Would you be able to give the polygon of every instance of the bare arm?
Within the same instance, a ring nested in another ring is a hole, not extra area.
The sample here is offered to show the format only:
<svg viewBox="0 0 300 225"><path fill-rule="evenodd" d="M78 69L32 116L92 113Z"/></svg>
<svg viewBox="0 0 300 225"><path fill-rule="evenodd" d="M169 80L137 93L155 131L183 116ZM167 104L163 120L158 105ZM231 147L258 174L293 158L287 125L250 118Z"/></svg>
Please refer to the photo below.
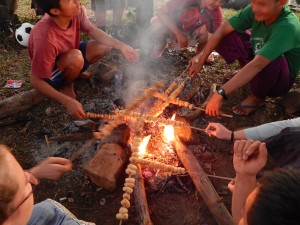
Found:
<svg viewBox="0 0 300 225"><path fill-rule="evenodd" d="M221 41L225 36L234 31L233 27L226 21L216 30L216 31L211 37L207 43L203 51L203 54L201 55L196 55L195 57L199 58L199 60L195 62L196 61L190 61L190 67L189 72L191 76L193 76L200 72L206 60L209 56L211 53Z"/></svg>
<svg viewBox="0 0 300 225"><path fill-rule="evenodd" d="M227 95L248 83L251 79L252 79L264 68L270 63L270 60L264 57L257 55L256 55L254 59L242 68L235 76L222 86L226 94ZM222 105L223 100L222 96L216 93L214 93L207 104L206 109L206 113L211 116L215 116L220 114L220 110Z"/></svg>
<svg viewBox="0 0 300 225"><path fill-rule="evenodd" d="M210 136L214 136L220 139L225 140L231 140L232 131L227 128L226 127L219 123L209 123L205 130L206 133ZM236 130L238 131L234 131L234 140L243 140L247 139L244 133L244 130Z"/></svg>
<svg viewBox="0 0 300 225"><path fill-rule="evenodd" d="M98 43L103 44L109 46L118 50L125 56L128 61L133 62L138 60L139 59L139 55L138 54L133 48L122 42L116 39L115 39L101 30L99 29L94 29L93 31L88 34L88 35L97 41Z"/></svg>
<svg viewBox="0 0 300 225"><path fill-rule="evenodd" d="M235 76L222 86L222 87L225 91L226 95L234 91L248 83L251 80L263 69L268 65L271 61L268 59L259 55L256 55L252 61L251 61L240 70Z"/></svg>
<svg viewBox="0 0 300 225"><path fill-rule="evenodd" d="M256 175L265 165L267 161L267 150L265 144L258 141L246 140L248 141L242 140L244 141L236 141L234 145L234 153L233 160L234 168L236 172L235 184L234 184L232 200L232 213L233 219L235 224L239 224L239 222L242 218L244 206L247 198L250 193L255 189L256 185Z"/></svg>
<svg viewBox="0 0 300 225"><path fill-rule="evenodd" d="M30 81L33 88L37 90L38 92L55 101L61 104L66 107L70 115L75 118L84 118L85 114L82 108L82 105L76 100L60 92L54 88L45 81L42 79L32 75L30 77Z"/></svg>

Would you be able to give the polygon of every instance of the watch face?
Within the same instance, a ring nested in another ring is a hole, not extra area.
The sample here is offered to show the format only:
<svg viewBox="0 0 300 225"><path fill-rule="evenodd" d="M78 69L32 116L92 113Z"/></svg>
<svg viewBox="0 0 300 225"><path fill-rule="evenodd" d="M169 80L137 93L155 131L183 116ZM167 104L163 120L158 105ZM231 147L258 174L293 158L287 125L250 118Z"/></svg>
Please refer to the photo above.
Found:
<svg viewBox="0 0 300 225"><path fill-rule="evenodd" d="M227 97L224 90L221 88L220 87L217 91L218 94L222 96L226 101Z"/></svg>
<svg viewBox="0 0 300 225"><path fill-rule="evenodd" d="M220 89L217 90L217 91L220 95L224 95L224 90L220 88Z"/></svg>

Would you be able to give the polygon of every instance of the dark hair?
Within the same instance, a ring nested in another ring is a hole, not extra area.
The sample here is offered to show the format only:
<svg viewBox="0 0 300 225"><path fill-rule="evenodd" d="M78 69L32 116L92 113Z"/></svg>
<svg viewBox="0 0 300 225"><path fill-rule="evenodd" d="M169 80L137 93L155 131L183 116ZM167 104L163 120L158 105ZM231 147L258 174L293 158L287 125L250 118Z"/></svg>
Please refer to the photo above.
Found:
<svg viewBox="0 0 300 225"><path fill-rule="evenodd" d="M39 8L44 11L44 12L49 14L50 16L54 16L54 15L50 13L50 10L55 8L60 9L60 0L36 0L36 3L38 7Z"/></svg>
<svg viewBox="0 0 300 225"><path fill-rule="evenodd" d="M264 176L259 183L258 192L253 204L249 210L247 217L248 225L255 225L299 225L300 223L300 170L294 168L288 167L286 168L282 168L266 174Z"/></svg>
<svg viewBox="0 0 300 225"><path fill-rule="evenodd" d="M0 146L0 198L0 224L2 224L7 218L10 214L12 210L12 205L10 204L13 200L19 188L19 186L16 182L13 176L11 176L12 171L8 169L4 169L7 168L8 160L9 149L7 146L1 145Z"/></svg>

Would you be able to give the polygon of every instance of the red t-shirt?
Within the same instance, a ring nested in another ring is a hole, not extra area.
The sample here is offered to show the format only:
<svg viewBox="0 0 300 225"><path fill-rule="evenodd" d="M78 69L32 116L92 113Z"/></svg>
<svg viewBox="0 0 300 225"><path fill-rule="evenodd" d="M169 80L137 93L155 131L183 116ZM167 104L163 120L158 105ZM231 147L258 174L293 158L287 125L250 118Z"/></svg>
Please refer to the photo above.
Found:
<svg viewBox="0 0 300 225"><path fill-rule="evenodd" d="M40 78L50 78L54 67L56 58L60 55L72 49L78 49L80 42L80 32L82 31L88 33L94 30L95 27L90 21L85 14L83 10L80 10L80 13L72 19L71 26L66 30L60 29L54 22L52 17L47 14L36 24L32 30L30 35L28 47L29 55L31 59L31 74Z"/></svg>
<svg viewBox="0 0 300 225"><path fill-rule="evenodd" d="M198 6L198 7L200 11L200 18L201 24L205 24L208 31L208 32L213 33L222 23L223 16L221 7L218 7L213 10L211 10L205 7L204 0L171 0L166 3L166 4L170 17L174 19L179 28L182 29L183 25L179 18L185 13L192 7L194 7Z"/></svg>

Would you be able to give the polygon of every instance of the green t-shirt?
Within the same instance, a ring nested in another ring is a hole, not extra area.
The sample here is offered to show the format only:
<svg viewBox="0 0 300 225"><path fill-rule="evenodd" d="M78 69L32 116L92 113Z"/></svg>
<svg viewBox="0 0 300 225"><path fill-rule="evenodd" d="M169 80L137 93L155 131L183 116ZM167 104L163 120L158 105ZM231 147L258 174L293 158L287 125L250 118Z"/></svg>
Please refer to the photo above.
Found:
<svg viewBox="0 0 300 225"><path fill-rule="evenodd" d="M289 7L285 6L277 19L272 24L266 25L262 22L256 21L250 5L229 19L229 22L234 29L238 32L241 33L251 28L251 36L250 40L253 48L254 54L262 56L272 61L279 57L283 55L287 58L290 70L290 77L297 78L300 68L300 24L298 19L294 13L290 11Z"/></svg>

